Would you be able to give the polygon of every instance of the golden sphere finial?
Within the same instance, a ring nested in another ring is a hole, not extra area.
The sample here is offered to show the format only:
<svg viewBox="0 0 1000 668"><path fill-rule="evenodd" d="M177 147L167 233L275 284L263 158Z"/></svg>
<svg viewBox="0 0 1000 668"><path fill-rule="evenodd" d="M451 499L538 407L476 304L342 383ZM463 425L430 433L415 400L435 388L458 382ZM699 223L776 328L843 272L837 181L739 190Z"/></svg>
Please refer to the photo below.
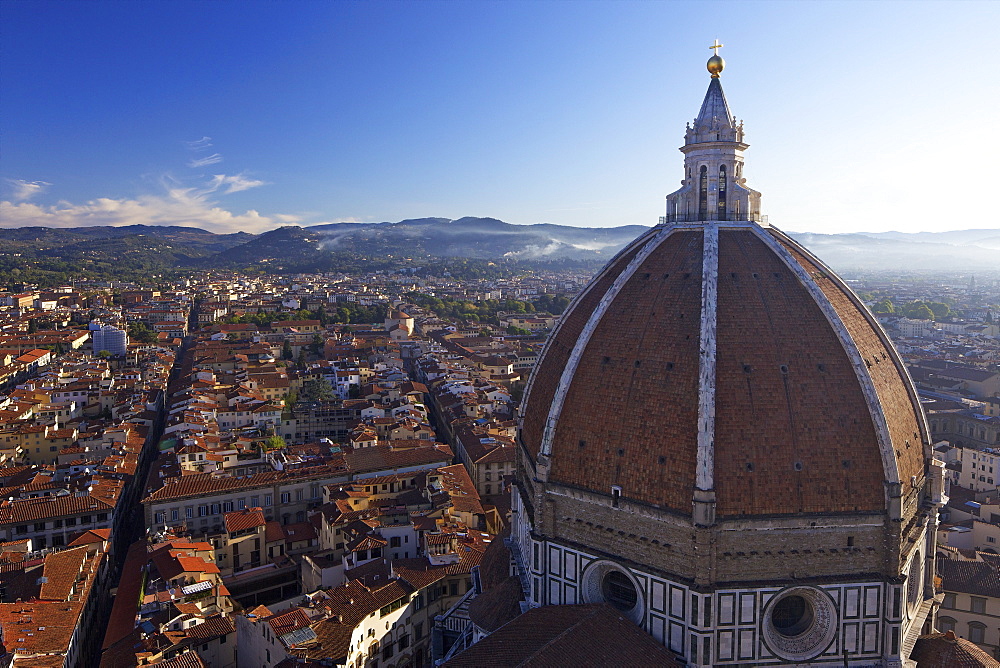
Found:
<svg viewBox="0 0 1000 668"><path fill-rule="evenodd" d="M714 54L708 61L707 68L710 73L712 78L718 78L725 66L725 62L723 58L718 55L718 49L723 47L724 45L720 44L716 38L713 45L708 48L714 50Z"/></svg>

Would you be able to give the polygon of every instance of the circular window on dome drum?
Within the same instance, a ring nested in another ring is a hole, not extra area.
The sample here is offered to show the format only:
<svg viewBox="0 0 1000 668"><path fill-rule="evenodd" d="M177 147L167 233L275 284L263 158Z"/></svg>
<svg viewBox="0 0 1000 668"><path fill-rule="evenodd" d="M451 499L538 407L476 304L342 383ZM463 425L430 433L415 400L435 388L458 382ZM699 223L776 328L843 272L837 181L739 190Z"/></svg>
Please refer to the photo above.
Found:
<svg viewBox="0 0 1000 668"><path fill-rule="evenodd" d="M810 587L797 587L782 591L774 596L766 606L762 624L762 634L767 645L778 657L791 661L802 661L811 659L821 654L834 639L837 629L837 615L833 600L822 590Z"/></svg>
<svg viewBox="0 0 1000 668"><path fill-rule="evenodd" d="M582 599L587 603L607 602L635 623L641 624L645 613L645 604L641 589L632 574L618 564L609 560L602 560L591 563L584 571L581 580Z"/></svg>
<svg viewBox="0 0 1000 668"><path fill-rule="evenodd" d="M623 612L628 612L634 608L638 599L638 593L632 581L622 571L612 570L605 575L602 581L602 592L604 600Z"/></svg>
<svg viewBox="0 0 1000 668"><path fill-rule="evenodd" d="M785 637L796 637L800 635L810 627L814 618L812 606L801 595L791 595L783 598L776 603L772 612L772 622L775 629L779 634Z"/></svg>

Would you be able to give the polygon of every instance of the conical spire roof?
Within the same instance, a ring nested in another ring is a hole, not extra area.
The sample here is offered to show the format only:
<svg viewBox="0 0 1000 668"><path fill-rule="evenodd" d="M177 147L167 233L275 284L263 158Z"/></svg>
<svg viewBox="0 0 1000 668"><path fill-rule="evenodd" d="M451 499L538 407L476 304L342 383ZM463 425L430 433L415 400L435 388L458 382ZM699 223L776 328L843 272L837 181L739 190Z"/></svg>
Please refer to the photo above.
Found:
<svg viewBox="0 0 1000 668"><path fill-rule="evenodd" d="M711 126L716 119L720 127L735 128L734 120L727 103L719 78L712 78L698 115L695 120L696 126Z"/></svg>
<svg viewBox="0 0 1000 668"><path fill-rule="evenodd" d="M706 142L727 141L742 141L742 129L738 127L734 117L731 113L718 77L712 77L709 87L693 126L689 125L687 130L685 143L689 145Z"/></svg>

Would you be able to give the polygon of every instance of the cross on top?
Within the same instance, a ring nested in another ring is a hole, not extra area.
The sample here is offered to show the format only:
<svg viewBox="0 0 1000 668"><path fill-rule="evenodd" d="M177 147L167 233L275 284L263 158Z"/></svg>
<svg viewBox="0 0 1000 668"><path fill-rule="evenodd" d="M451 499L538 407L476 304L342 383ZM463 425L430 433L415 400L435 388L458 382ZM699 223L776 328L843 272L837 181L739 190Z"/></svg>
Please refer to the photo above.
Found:
<svg viewBox="0 0 1000 668"><path fill-rule="evenodd" d="M717 38L716 40L715 38L713 45L708 48L715 50L714 51L715 55L718 55L718 49L723 47L724 45L719 43Z"/></svg>

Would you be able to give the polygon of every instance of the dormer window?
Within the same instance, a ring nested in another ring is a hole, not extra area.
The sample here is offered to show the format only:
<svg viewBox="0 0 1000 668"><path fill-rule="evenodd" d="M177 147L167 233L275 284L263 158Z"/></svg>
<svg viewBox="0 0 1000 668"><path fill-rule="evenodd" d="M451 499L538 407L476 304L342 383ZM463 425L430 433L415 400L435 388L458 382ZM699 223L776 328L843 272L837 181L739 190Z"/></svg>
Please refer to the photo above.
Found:
<svg viewBox="0 0 1000 668"><path fill-rule="evenodd" d="M619 506L622 490L621 486L615 485L611 487L612 505L614 508L618 508Z"/></svg>

